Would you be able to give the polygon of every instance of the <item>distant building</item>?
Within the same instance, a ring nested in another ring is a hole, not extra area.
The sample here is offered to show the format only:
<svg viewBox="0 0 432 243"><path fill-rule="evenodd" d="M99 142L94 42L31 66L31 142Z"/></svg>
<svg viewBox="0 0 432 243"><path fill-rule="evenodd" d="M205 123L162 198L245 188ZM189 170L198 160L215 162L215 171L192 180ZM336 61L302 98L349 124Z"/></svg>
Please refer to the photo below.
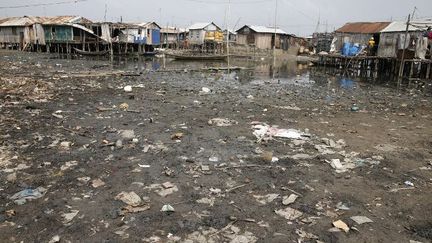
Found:
<svg viewBox="0 0 432 243"><path fill-rule="evenodd" d="M223 42L224 41L224 37L222 31L222 29L212 22L210 23L198 23L194 24L188 28L189 30L189 44L192 45L202 45L206 43L210 43L219 44Z"/></svg>
<svg viewBox="0 0 432 243"><path fill-rule="evenodd" d="M178 46L180 41L183 41L185 37L184 32L185 34L185 30L180 28L172 27L165 27L163 28L162 28L160 33L161 37L161 45L164 47L169 48L176 47Z"/></svg>
<svg viewBox="0 0 432 243"><path fill-rule="evenodd" d="M260 26L246 25L241 28L237 30L237 44L254 46L259 49L272 49L275 44L276 49L282 49L287 50L290 45L290 36L294 35L290 35L281 29L279 28L275 28Z"/></svg>
<svg viewBox="0 0 432 243"><path fill-rule="evenodd" d="M226 28L223 32L224 36L224 42L226 42L226 38L228 35L228 39L230 43L236 43L237 41L237 33L235 31L231 30L226 30Z"/></svg>
<svg viewBox="0 0 432 243"><path fill-rule="evenodd" d="M373 37L375 42L376 48L380 42L380 35L381 31L387 27L391 22L355 22L353 23L347 23L342 27L336 30L334 34L334 38L333 42L335 46L336 51L340 51L345 43L357 43L360 45L368 45L369 40Z"/></svg>
<svg viewBox="0 0 432 243"><path fill-rule="evenodd" d="M425 59L428 54L430 56L431 47L430 44L432 44L424 35L429 27L432 27L432 19L426 19L422 20L417 20L411 21L409 28L406 44L405 48L407 48L406 57L411 59L416 58ZM381 31L380 36L380 41L378 51L378 55L382 57L401 57L402 50L404 49L403 43L404 43L406 28L407 27L406 22L398 21L393 22Z"/></svg>
<svg viewBox="0 0 432 243"><path fill-rule="evenodd" d="M146 37L146 44L148 45L155 46L159 46L161 43L161 38L160 40L161 34L160 36L161 30L161 28L157 23L153 22L149 22L147 23L143 23L138 25L140 26L142 31L141 35Z"/></svg>
<svg viewBox="0 0 432 243"><path fill-rule="evenodd" d="M67 50L72 46L82 45L84 43L97 43L105 41L100 38L90 29L88 27L92 22L89 20L79 16L67 16L45 17L23 16L25 17L15 17L0 19L0 44L12 46L22 50L36 48L45 47L49 49L52 44L67 44Z"/></svg>

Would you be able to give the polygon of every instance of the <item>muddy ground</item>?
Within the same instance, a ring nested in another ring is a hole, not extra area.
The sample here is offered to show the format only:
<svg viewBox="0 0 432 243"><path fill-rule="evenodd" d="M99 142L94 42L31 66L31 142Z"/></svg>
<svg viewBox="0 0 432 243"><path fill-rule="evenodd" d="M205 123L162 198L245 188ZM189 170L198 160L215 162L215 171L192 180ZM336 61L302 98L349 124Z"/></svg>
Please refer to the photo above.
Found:
<svg viewBox="0 0 432 243"><path fill-rule="evenodd" d="M312 82L313 76L295 76L288 82L259 79L245 82L238 78L239 74L227 76L220 72L171 71L144 69L139 64L127 70L119 63L113 65L106 61L55 59L51 56L0 51L0 242L301 242L432 242L432 95L413 89L397 90L389 86L355 83L353 88L347 89L339 86L336 78L323 75ZM276 127L295 130L296 139L278 137L270 131L278 131ZM31 201L13 194L26 190L31 193L39 192ZM271 130L259 137L255 136L253 127ZM352 216L364 216L374 222L354 222ZM332 223L339 220L343 221L337 229ZM130 93L123 89L128 85L133 86Z"/></svg>

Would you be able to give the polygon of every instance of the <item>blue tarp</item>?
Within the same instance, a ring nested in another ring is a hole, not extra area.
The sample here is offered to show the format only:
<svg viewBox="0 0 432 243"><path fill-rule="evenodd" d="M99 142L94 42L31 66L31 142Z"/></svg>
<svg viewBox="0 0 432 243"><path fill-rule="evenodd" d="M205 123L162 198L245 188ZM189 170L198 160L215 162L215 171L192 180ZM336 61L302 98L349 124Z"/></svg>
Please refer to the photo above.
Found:
<svg viewBox="0 0 432 243"><path fill-rule="evenodd" d="M354 56L358 54L361 50L360 45L358 44L354 44L347 42L345 43L344 44L342 50L342 55L345 56Z"/></svg>

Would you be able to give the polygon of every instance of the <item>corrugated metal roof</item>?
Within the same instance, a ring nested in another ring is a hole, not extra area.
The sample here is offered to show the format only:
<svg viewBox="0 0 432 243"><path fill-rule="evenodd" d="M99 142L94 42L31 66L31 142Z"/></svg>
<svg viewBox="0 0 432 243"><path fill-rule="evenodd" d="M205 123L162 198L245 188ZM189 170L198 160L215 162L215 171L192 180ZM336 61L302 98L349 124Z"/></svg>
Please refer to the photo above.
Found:
<svg viewBox="0 0 432 243"><path fill-rule="evenodd" d="M432 19L428 19L424 20L418 20L412 21L409 27L409 31L423 31L427 29L428 27L432 27ZM394 21L396 22L393 22L381 31L386 33L389 32L405 32L406 30L406 22L398 21Z"/></svg>
<svg viewBox="0 0 432 243"><path fill-rule="evenodd" d="M367 34L378 33L388 26L391 22L355 22L353 23L347 23L342 27L336 30L335 32L344 33L360 33Z"/></svg>
<svg viewBox="0 0 432 243"><path fill-rule="evenodd" d="M275 28L273 27L258 26L250 25L246 25L244 26L238 30L236 31L238 32L242 29L246 27L247 27L254 31L255 32L259 33L263 33L274 34L275 32ZM289 34L283 30L279 28L276 28L276 34L287 35Z"/></svg>
<svg viewBox="0 0 432 243"><path fill-rule="evenodd" d="M144 22L146 23L142 23L136 24L141 27L147 28L154 24L156 26L160 29L162 28L155 22Z"/></svg>
<svg viewBox="0 0 432 243"><path fill-rule="evenodd" d="M212 24L213 23L208 22L210 23L196 23L192 25L189 27L187 28L190 30L203 29Z"/></svg>
<svg viewBox="0 0 432 243"><path fill-rule="evenodd" d="M181 32L182 31L178 28L172 27L163 27L165 28L161 28L161 33L172 34L177 34Z"/></svg>
<svg viewBox="0 0 432 243"><path fill-rule="evenodd" d="M219 29L222 29L214 23L213 22L210 22L206 23L196 23L186 29L191 30L203 29L210 25L214 25L215 26Z"/></svg>
<svg viewBox="0 0 432 243"><path fill-rule="evenodd" d="M73 24L78 24L91 23L91 21L87 19L80 16L60 16L50 17L30 16L26 16L22 17L15 17L7 18L7 20L0 22L0 26L25 26L32 25L37 23L45 25L50 25Z"/></svg>

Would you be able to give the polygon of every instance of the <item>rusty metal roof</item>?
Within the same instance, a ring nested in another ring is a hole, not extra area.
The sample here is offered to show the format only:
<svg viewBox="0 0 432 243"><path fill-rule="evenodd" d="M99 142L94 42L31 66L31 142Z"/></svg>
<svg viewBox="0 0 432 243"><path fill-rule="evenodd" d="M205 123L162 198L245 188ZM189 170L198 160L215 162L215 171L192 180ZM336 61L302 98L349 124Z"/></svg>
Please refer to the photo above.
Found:
<svg viewBox="0 0 432 243"><path fill-rule="evenodd" d="M378 33L388 26L391 22L355 22L353 23L347 23L342 27L336 30L335 32L344 33L358 33L367 34Z"/></svg>
<svg viewBox="0 0 432 243"><path fill-rule="evenodd" d="M91 21L87 19L80 16L59 16L51 17L29 16L25 16L23 17L14 17L3 19L0 20L0 26L27 26L32 25L37 23L45 25L52 25L73 24L82 24L91 23Z"/></svg>

